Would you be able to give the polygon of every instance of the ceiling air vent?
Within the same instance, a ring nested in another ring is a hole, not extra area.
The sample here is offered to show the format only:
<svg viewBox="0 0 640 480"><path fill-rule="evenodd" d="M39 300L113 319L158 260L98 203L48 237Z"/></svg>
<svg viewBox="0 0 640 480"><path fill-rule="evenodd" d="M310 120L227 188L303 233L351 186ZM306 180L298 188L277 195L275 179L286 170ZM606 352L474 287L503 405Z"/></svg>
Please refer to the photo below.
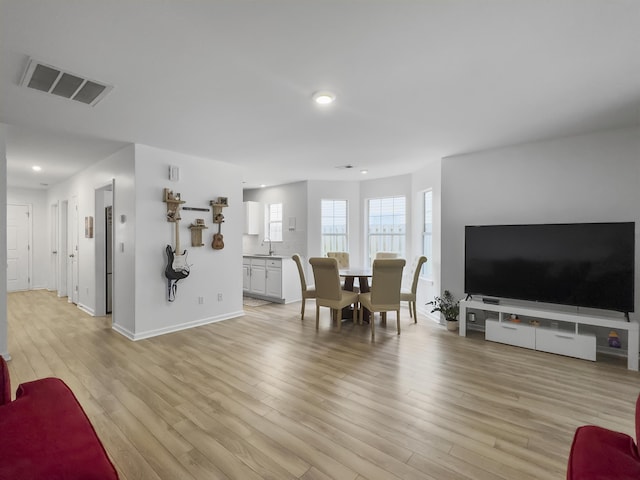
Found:
<svg viewBox="0 0 640 480"><path fill-rule="evenodd" d="M62 97L80 102L89 105L94 106L108 94L114 88L112 86L92 80L87 79L80 76L46 64L30 59L20 86L24 86Z"/></svg>

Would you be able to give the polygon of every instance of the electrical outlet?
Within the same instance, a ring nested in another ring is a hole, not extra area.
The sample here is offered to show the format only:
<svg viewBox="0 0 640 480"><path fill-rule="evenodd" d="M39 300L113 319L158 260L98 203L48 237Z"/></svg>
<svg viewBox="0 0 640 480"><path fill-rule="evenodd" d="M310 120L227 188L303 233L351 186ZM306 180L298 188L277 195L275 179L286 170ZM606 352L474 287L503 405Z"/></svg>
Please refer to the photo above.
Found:
<svg viewBox="0 0 640 480"><path fill-rule="evenodd" d="M200 296L198 298L198 302L199 304L203 304L204 302L204 297Z"/></svg>
<svg viewBox="0 0 640 480"><path fill-rule="evenodd" d="M217 299L220 303L223 299L223 297L222 293L218 293L217 298Z"/></svg>

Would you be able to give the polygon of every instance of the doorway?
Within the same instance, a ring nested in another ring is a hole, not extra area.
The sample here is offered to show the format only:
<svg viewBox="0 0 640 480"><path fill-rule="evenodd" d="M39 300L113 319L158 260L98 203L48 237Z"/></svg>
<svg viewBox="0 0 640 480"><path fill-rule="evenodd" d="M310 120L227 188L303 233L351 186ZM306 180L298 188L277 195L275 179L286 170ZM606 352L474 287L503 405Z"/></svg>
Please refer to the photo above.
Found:
<svg viewBox="0 0 640 480"><path fill-rule="evenodd" d="M58 254L58 228L59 224L58 213L58 204L56 202L50 206L50 225L51 229L50 236L50 271L49 290L58 292L58 261L59 263Z"/></svg>
<svg viewBox="0 0 640 480"><path fill-rule="evenodd" d="M79 301L79 224L78 199L74 196L68 206L68 219L71 219L68 223L68 253L68 274L67 278L68 282L68 298L70 302L77 305Z"/></svg>
<svg viewBox="0 0 640 480"><path fill-rule="evenodd" d="M31 264L31 205L7 204L7 292L30 290Z"/></svg>
<svg viewBox="0 0 640 480"><path fill-rule="evenodd" d="M94 311L96 316L103 316L112 313L112 301L113 283L112 279L113 265L113 231L112 227L113 182L95 190L95 293L95 309Z"/></svg>

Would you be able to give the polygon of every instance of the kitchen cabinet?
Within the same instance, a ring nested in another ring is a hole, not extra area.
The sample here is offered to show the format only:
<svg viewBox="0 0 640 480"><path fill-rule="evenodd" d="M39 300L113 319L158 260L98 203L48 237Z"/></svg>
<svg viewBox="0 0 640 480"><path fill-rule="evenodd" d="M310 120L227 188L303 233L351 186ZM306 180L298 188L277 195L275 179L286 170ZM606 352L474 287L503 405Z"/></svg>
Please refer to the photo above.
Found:
<svg viewBox="0 0 640 480"><path fill-rule="evenodd" d="M266 300L276 303L289 303L301 300L301 288L297 268L291 258L279 256L253 255L244 255L243 260L243 294L249 296Z"/></svg>
<svg viewBox="0 0 640 480"><path fill-rule="evenodd" d="M245 220L244 229L243 233L249 235L258 235L260 232L260 202L250 201L243 202Z"/></svg>

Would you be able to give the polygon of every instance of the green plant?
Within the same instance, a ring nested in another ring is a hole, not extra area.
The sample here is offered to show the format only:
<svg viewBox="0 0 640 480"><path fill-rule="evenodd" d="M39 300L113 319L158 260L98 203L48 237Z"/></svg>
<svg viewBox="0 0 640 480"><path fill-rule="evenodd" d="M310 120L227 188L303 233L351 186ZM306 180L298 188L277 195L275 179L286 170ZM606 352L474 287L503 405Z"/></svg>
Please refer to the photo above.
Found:
<svg viewBox="0 0 640 480"><path fill-rule="evenodd" d="M431 301L426 304L434 306L430 313L439 312L444 316L446 321L455 321L458 319L459 311L459 300L456 300L449 290L445 290L442 297L437 296Z"/></svg>

